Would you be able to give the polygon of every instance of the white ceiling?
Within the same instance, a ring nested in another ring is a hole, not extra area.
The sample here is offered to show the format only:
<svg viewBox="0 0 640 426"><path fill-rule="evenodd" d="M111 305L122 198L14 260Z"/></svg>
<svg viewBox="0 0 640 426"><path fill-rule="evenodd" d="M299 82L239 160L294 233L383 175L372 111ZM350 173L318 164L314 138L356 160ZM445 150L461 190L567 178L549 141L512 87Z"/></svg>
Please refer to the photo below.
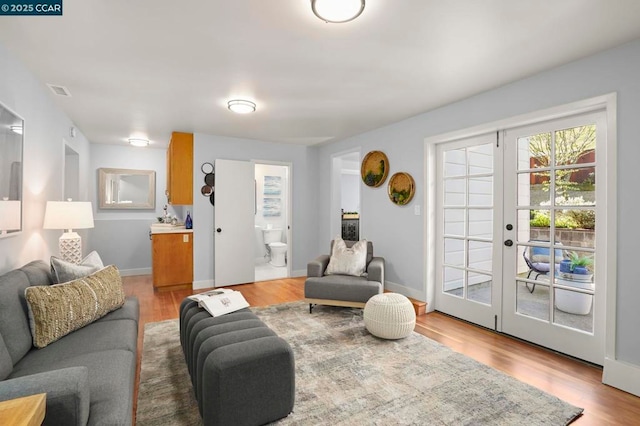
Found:
<svg viewBox="0 0 640 426"><path fill-rule="evenodd" d="M309 145L348 137L392 123L640 37L640 0L368 0L362 16L346 24L325 24L312 14L309 0L103 0L65 0L63 17L0 17L0 41L45 83L65 86L73 97L54 99L92 143L124 144L128 137L147 136L155 146L165 146L172 131L194 132ZM236 116L225 108L227 99L244 98L257 102L257 113Z"/></svg>

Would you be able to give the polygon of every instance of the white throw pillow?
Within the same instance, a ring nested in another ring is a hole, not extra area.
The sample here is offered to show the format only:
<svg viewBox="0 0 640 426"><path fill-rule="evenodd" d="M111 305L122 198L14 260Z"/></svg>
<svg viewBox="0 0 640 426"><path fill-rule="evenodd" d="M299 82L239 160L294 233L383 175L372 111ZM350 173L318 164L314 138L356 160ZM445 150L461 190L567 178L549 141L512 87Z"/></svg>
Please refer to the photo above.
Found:
<svg viewBox="0 0 640 426"><path fill-rule="evenodd" d="M337 274L344 275L361 276L365 273L367 250L367 240L358 241L349 249L342 238L335 238L333 248L325 274L328 275Z"/></svg>
<svg viewBox="0 0 640 426"><path fill-rule="evenodd" d="M54 256L51 257L51 271L54 284L63 283L71 281L88 276L104 268L104 265L99 255L96 251L92 251L78 264L65 261Z"/></svg>

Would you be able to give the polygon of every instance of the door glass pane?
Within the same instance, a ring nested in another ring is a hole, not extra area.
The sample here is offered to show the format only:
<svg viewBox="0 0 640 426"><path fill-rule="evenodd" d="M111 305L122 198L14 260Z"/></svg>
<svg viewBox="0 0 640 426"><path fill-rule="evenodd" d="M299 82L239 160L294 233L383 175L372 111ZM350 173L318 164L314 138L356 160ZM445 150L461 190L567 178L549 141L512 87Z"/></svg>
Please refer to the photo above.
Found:
<svg viewBox="0 0 640 426"><path fill-rule="evenodd" d="M490 207L493 203L493 177L477 177L469 179L469 206L485 206Z"/></svg>
<svg viewBox="0 0 640 426"><path fill-rule="evenodd" d="M582 163L595 162L596 132L596 125L587 125L556 131L555 134L555 165L568 165Z"/></svg>
<svg viewBox="0 0 640 426"><path fill-rule="evenodd" d="M460 269L448 267L443 267L443 292L456 296L462 297L464 294L464 271Z"/></svg>
<svg viewBox="0 0 640 426"><path fill-rule="evenodd" d="M444 202L446 206L462 206L466 205L466 179L462 178L446 179L444 183L445 189L444 198Z"/></svg>
<svg viewBox="0 0 640 426"><path fill-rule="evenodd" d="M570 290L557 288L555 291L554 323L583 331L593 333L593 295L585 294ZM565 279L560 282L566 284Z"/></svg>
<svg viewBox="0 0 640 426"><path fill-rule="evenodd" d="M443 173L444 177L459 176L463 176L467 174L466 165L466 151L463 147L463 149L444 151L444 162Z"/></svg>
<svg viewBox="0 0 640 426"><path fill-rule="evenodd" d="M469 279L467 294L467 299L486 304L491 304L491 293L492 277L489 275L472 272L468 272L468 281Z"/></svg>
<svg viewBox="0 0 640 426"><path fill-rule="evenodd" d="M465 209L444 209L444 234L451 236L465 236Z"/></svg>
<svg viewBox="0 0 640 426"><path fill-rule="evenodd" d="M543 320L549 321L549 287L538 283L534 284L521 281L516 281L516 312L524 315Z"/></svg>
<svg viewBox="0 0 640 426"><path fill-rule="evenodd" d="M493 144L487 144L471 147L468 150L469 172L467 173L470 175L485 174L493 174Z"/></svg>
<svg viewBox="0 0 640 426"><path fill-rule="evenodd" d="M519 173L517 179L517 200L518 206L528 206L549 205L550 193L548 172Z"/></svg>
<svg viewBox="0 0 640 426"><path fill-rule="evenodd" d="M490 272L492 271L492 249L493 245L492 243L475 241L469 241L469 268L482 270Z"/></svg>
<svg viewBox="0 0 640 426"><path fill-rule="evenodd" d="M556 200L556 205L595 205L595 167L584 167L582 168L576 168L556 170L555 174Z"/></svg>
<svg viewBox="0 0 640 426"><path fill-rule="evenodd" d="M551 133L542 133L540 134L518 138L517 147L518 145L517 165L518 170L524 170L538 168L546 168L550 166L551 140Z"/></svg>
<svg viewBox="0 0 640 426"><path fill-rule="evenodd" d="M444 242L444 263L447 265L463 267L465 266L464 240L446 238Z"/></svg>
<svg viewBox="0 0 640 426"><path fill-rule="evenodd" d="M468 213L469 217L469 231L468 235L471 237L475 237L491 239L493 235L493 209L469 209Z"/></svg>

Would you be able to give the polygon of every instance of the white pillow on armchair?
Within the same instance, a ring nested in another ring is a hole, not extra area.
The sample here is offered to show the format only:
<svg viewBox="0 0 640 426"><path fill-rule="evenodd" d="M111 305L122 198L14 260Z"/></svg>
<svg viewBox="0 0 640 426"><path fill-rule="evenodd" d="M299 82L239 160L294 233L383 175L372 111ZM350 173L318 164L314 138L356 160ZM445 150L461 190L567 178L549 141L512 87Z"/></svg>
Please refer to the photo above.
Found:
<svg viewBox="0 0 640 426"><path fill-rule="evenodd" d="M330 275L335 274L344 275L361 276L365 274L367 251L367 240L362 240L357 242L349 249L342 238L337 237L334 241L333 247L329 262L324 275Z"/></svg>

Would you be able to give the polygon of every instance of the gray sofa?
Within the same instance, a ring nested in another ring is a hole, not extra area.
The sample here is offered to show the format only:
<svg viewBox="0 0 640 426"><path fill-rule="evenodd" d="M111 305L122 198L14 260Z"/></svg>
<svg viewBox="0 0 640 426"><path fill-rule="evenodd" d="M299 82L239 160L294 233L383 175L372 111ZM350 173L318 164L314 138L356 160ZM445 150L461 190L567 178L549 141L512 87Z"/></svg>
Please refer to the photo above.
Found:
<svg viewBox="0 0 640 426"><path fill-rule="evenodd" d="M26 287L36 285L48 285L52 283L49 264L42 261L36 261L0 276L0 401L40 393L47 393L44 425L128 425L132 423L132 410L136 365L139 307L137 298L127 297L124 306L111 312L100 319L65 336L41 349L36 349L33 344L24 292Z"/></svg>
<svg viewBox="0 0 640 426"><path fill-rule="evenodd" d="M295 395L295 364L293 352L289 344L274 332L247 308L217 317L212 317L194 301L187 298L180 305L180 340L200 412L205 426L254 426L269 423L287 416L293 410Z"/></svg>
<svg viewBox="0 0 640 426"><path fill-rule="evenodd" d="M305 282L304 292L305 300L309 305L310 314L315 304L363 308L368 300L373 296L383 292L385 279L385 261L383 257L374 257L372 241L367 241L366 276L334 275L324 275L330 260L330 255L321 255L307 264L307 278ZM345 241L346 247L352 247L357 241ZM332 252L334 241L331 241L330 253Z"/></svg>

